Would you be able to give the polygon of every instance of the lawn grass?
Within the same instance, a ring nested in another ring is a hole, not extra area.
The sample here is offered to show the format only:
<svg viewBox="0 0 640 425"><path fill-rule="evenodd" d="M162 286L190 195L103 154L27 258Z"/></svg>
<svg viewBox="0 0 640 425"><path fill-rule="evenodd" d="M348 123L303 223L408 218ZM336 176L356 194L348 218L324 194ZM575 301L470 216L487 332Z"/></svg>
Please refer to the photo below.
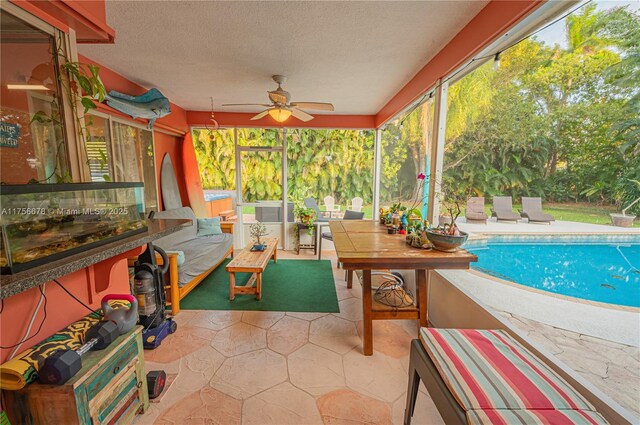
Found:
<svg viewBox="0 0 640 425"><path fill-rule="evenodd" d="M609 207L580 203L548 203L543 205L543 211L553 216L556 220L563 221L568 221L606 225L611 224L610 213L619 212L613 207ZM365 218L369 219L373 217L373 207L370 205L364 205L362 210L365 212ZM243 213L248 214L255 214L255 207L244 206ZM486 204L485 209L488 215L491 216L491 204ZM640 227L640 218L634 221L633 227ZM514 209L517 210L521 207L519 204L514 204ZM464 208L461 216L464 216Z"/></svg>
<svg viewBox="0 0 640 425"><path fill-rule="evenodd" d="M555 220L564 221L570 221L594 224L611 225L610 213L618 212L614 207L610 207L579 203L548 203L543 205L543 211L553 216ZM486 213L491 217L490 205L485 205ZM636 219L632 227L640 227L640 220ZM514 210L519 210L522 206L518 204L514 204ZM464 217L464 209L462 215Z"/></svg>

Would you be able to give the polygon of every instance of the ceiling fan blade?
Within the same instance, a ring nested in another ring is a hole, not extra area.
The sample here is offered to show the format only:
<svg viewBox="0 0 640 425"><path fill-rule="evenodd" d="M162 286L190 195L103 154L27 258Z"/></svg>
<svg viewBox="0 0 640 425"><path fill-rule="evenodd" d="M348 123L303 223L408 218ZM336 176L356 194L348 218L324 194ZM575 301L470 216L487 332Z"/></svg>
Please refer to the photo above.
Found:
<svg viewBox="0 0 640 425"><path fill-rule="evenodd" d="M267 109L256 115L251 118L250 120L256 120L260 119L264 117L269 113L269 109Z"/></svg>
<svg viewBox="0 0 640 425"><path fill-rule="evenodd" d="M273 105L269 104L222 104L221 106L225 107L230 106L257 106L266 107L270 107Z"/></svg>
<svg viewBox="0 0 640 425"><path fill-rule="evenodd" d="M291 102L291 106L299 108L308 109L328 111L334 111L334 107L332 103L310 102Z"/></svg>
<svg viewBox="0 0 640 425"><path fill-rule="evenodd" d="M304 122L307 122L315 118L311 115L294 107L291 107L290 110L292 114L294 117L299 119Z"/></svg>

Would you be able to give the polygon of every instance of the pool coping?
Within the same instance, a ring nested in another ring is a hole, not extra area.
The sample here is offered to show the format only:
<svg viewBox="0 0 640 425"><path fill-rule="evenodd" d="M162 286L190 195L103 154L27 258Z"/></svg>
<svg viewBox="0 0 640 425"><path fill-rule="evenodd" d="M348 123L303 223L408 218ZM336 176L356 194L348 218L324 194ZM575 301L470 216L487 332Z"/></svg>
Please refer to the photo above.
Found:
<svg viewBox="0 0 640 425"><path fill-rule="evenodd" d="M598 307L621 311L625 311L640 314L640 307L625 306L614 304L588 300L576 297L565 295L530 287L526 285L517 282L509 281L481 271L476 269L470 268L468 271L473 274L499 283L508 285L531 292L553 297L564 300Z"/></svg>
<svg viewBox="0 0 640 425"><path fill-rule="evenodd" d="M640 310L611 308L611 304L605 304L578 302L573 297L551 296L549 292L531 289L519 284L497 280L488 274L468 270L435 270L443 278L453 283L467 293L471 294L496 310L517 314L523 317L558 328L622 344L636 347L640 347Z"/></svg>

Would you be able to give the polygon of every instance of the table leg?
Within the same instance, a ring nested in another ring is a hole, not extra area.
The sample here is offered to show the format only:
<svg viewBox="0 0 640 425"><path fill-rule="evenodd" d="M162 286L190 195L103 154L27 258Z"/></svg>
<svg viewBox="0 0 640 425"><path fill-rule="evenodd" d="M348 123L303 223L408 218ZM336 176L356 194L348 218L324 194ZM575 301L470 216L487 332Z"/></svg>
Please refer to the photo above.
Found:
<svg viewBox="0 0 640 425"><path fill-rule="evenodd" d="M318 247L317 241L319 234L317 225L313 225L314 231L314 257L317 253Z"/></svg>
<svg viewBox="0 0 640 425"><path fill-rule="evenodd" d="M233 301L235 297L235 272L229 272L230 284L230 292L229 299Z"/></svg>
<svg viewBox="0 0 640 425"><path fill-rule="evenodd" d="M419 321L421 327L428 327L428 300L427 296L428 288L428 271L423 269L415 271L416 289L416 295L418 304L419 314Z"/></svg>
<svg viewBox="0 0 640 425"><path fill-rule="evenodd" d="M347 276L346 275L347 283L347 288L350 289L352 288L353 284L353 278L354 270L350 269L347 269L345 272Z"/></svg>
<svg viewBox="0 0 640 425"><path fill-rule="evenodd" d="M257 300L261 300L261 296L262 278L262 273L257 273L256 276L256 298Z"/></svg>
<svg viewBox="0 0 640 425"><path fill-rule="evenodd" d="M371 277L371 270L363 270L363 292L362 296L363 308L363 354L370 357L373 353L373 349L372 310ZM350 273L354 273L352 269Z"/></svg>

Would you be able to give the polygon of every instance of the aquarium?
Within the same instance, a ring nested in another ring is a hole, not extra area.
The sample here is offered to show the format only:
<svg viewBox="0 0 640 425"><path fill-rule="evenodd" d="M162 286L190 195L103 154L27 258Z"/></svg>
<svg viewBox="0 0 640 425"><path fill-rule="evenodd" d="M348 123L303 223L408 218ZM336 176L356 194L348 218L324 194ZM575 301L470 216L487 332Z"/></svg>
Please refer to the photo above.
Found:
<svg viewBox="0 0 640 425"><path fill-rule="evenodd" d="M0 185L0 269L2 274L12 274L98 246L146 231L147 227L144 215L144 183L73 183L71 184L48 184Z"/></svg>

